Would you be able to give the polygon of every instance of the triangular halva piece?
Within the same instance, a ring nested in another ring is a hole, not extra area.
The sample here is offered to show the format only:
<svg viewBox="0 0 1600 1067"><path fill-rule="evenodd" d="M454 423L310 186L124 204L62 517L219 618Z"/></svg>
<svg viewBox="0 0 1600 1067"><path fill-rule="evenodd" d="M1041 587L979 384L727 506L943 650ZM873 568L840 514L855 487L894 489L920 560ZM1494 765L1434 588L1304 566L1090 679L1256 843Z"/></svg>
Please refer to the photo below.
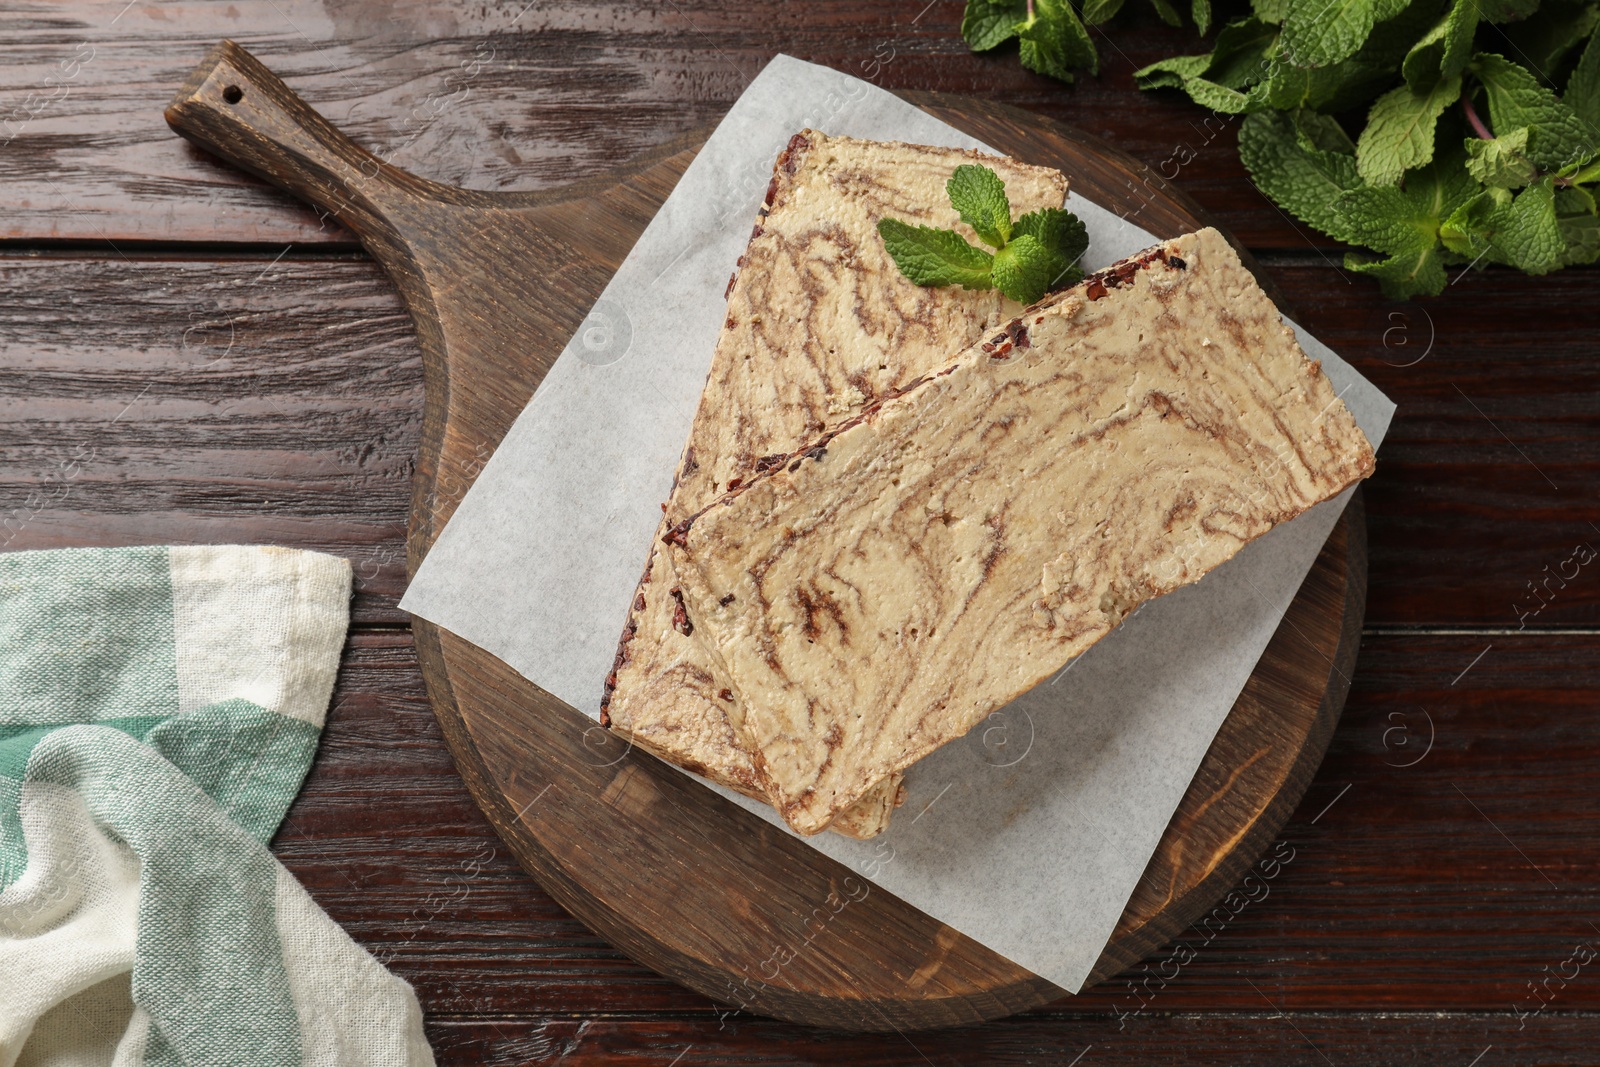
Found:
<svg viewBox="0 0 1600 1067"><path fill-rule="evenodd" d="M957 165L980 162L1000 174L1017 213L1062 205L1067 183L1059 171L965 150L832 137L808 129L796 135L777 161L758 223L729 288L727 316L667 508L677 517L703 507L761 470L765 457L789 450L947 361L950 355L1022 310L996 292L917 287L900 274L875 230L884 216L965 231L943 188ZM607 724L643 748L729 787L765 799L748 755L728 719L740 696L702 644L670 564L655 538L602 701ZM898 778L889 775L835 820L834 829L852 836L872 836L885 826L898 794Z"/></svg>
<svg viewBox="0 0 1600 1067"><path fill-rule="evenodd" d="M793 829L813 834L884 779L956 737L1093 645L1142 602L1198 580L1254 539L1371 473L1372 448L1316 363L1308 360L1276 309L1220 234L1210 228L1161 244L1034 306L948 364L770 466L770 471L678 524L664 537L698 634L709 637L743 698L736 721L763 784Z"/></svg>

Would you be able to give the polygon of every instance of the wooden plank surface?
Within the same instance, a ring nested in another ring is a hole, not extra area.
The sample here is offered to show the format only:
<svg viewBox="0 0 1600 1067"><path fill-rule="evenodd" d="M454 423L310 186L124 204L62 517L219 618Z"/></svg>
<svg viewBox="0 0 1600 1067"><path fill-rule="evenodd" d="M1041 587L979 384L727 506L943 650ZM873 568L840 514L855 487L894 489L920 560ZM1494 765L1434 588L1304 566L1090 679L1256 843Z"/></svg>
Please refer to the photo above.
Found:
<svg viewBox="0 0 1600 1067"><path fill-rule="evenodd" d="M1102 1064L1112 1062L1183 1064L1187 1067L1325 1067L1327 1063L1431 1067L1448 1064L1537 1065L1592 1063L1597 1019L1592 1013L1555 1017L1520 1032L1496 1016L1448 1014L1400 1017L1361 1013L1279 1015L1264 1004L1257 1012L1161 1014L1115 1033L1094 1022L1048 1014L1025 1015L979 1028L931 1035L864 1035L849 1037L762 1021L733 1022L720 1031L677 1019L440 1021L430 1033L438 1052L449 1062L500 1065L560 1062L609 1067L680 1067L689 1063L720 1067L831 1067L843 1063L874 1067L911 1064L950 1067L974 1064Z"/></svg>
<svg viewBox="0 0 1600 1067"><path fill-rule="evenodd" d="M1287 1011L1502 1012L1537 1009L1525 985L1556 971L1579 941L1600 946L1600 859L1591 844L1600 834L1600 740L1593 697L1600 675L1592 636L1530 635L1494 647L1454 685L1450 684L1491 640L1460 633L1447 636L1368 636L1347 706L1326 760L1300 809L1281 834L1280 866L1263 868L1251 902L1186 933L1148 969L1052 1006L1052 1013L1090 1016L1106 1034L1166 1012L1260 1011L1260 989ZM696 1019L707 1036L719 1026L712 1003L628 961L557 910L511 860L454 776L423 694L408 633L358 634L348 654L315 770L274 844L280 857L339 922L416 985L429 1012L509 1017L665 1012ZM1546 1012L1600 1011L1600 979L1588 973L1564 987Z"/></svg>
<svg viewBox="0 0 1600 1067"><path fill-rule="evenodd" d="M1014 53L972 58L955 37L961 2L557 4L146 3L28 0L0 13L0 539L4 547L242 540L326 548L357 563L356 626L319 761L274 847L339 921L419 989L441 1064L1072 1063L1461 1063L1600 1062L1600 984L1592 965L1568 983L1550 979L1581 941L1599 946L1596 867L1600 571L1547 582L1580 541L1600 543L1600 386L1592 269L1533 279L1498 270L1466 276L1435 301L1395 306L1342 271L1326 239L1301 234L1247 185L1231 130L1174 95L1133 92L1131 70L1194 41L1130 7L1103 48L1106 74L1070 90L1016 68ZM1401 410L1367 494L1371 555L1368 631L1348 708L1327 761L1283 839L1295 858L1165 984L1113 985L1018 1018L946 1034L845 1036L742 1016L721 1020L707 1001L637 966L565 916L511 862L455 776L425 702L397 598L421 384L416 344L392 291L342 230L185 146L165 130L159 111L203 50L225 34L247 42L355 136L419 173L484 189L546 189L716 119L767 57L781 50L899 87L973 93L1057 116L1114 141L1159 171L1181 144L1197 151L1176 180L1262 256L1302 320L1396 398ZM1541 1014L1530 988L1543 980L1555 993Z"/></svg>
<svg viewBox="0 0 1600 1067"><path fill-rule="evenodd" d="M356 254L306 256L265 251L255 256L0 254L0 332L8 352L0 373L0 543L10 548L170 541L266 540L339 552L357 563L357 622L403 625L404 523L420 422L421 372L415 338L397 297L374 265ZM1506 271L1471 277L1426 304L1390 305L1364 279L1343 280L1313 256L1268 260L1268 269L1304 323L1388 392L1400 409L1368 488L1371 562L1368 626L1557 627L1600 624L1600 568L1583 568L1574 580L1543 584L1581 542L1600 544L1600 360L1596 359L1595 271L1566 271L1539 280Z"/></svg>
<svg viewBox="0 0 1600 1067"><path fill-rule="evenodd" d="M1333 243L1289 222L1251 187L1235 153L1236 119L1210 119L1177 94L1134 91L1132 71L1176 50L1206 50L1190 30L1173 30L1132 5L1113 38L1101 38L1103 78L1085 80L1075 91L1019 68L1013 51L973 57L959 38L962 0L729 5L712 0L673 0L644 6L615 0L551 3L506 0L470 5L294 0L230 3L31 0L0 11L0 124L11 207L0 220L0 239L351 244L350 234L287 197L171 141L159 113L206 47L227 36L248 47L355 140L398 165L447 183L498 191L553 187L717 120L766 61L780 51L855 74L882 86L969 94L1033 109L1113 140L1152 168L1152 182L1175 179L1206 208L1226 214L1232 231L1252 247L1304 249Z"/></svg>

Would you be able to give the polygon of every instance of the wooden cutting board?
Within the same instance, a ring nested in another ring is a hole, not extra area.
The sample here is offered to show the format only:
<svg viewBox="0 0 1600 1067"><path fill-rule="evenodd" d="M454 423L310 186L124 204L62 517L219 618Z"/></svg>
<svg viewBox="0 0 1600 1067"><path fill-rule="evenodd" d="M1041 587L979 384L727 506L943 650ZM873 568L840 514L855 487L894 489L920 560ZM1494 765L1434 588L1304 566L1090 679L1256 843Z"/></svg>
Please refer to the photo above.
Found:
<svg viewBox="0 0 1600 1067"><path fill-rule="evenodd" d="M1062 995L1057 988L866 882L861 877L622 741L481 650L418 618L413 629L430 698L458 767L477 801L524 866L565 908L638 961L733 1008L836 1028L903 1030L973 1023L1038 1006ZM226 41L209 52L165 114L174 129L200 146L330 212L359 236L397 285L419 332L425 372L425 416L410 519L408 563L413 572L481 467L710 132L680 138L613 171L551 192L492 194L439 185L393 167L356 146L238 45ZM1297 805L1330 740L1353 670L1366 594L1365 524L1359 496L1339 522L1197 773L1090 979L1095 983L1135 965L1214 907L1257 859ZM909 101L1011 155L1065 171L1073 189L1166 238L1210 223L1196 205L1132 158L1071 127L1017 110L965 98L906 93Z"/></svg>

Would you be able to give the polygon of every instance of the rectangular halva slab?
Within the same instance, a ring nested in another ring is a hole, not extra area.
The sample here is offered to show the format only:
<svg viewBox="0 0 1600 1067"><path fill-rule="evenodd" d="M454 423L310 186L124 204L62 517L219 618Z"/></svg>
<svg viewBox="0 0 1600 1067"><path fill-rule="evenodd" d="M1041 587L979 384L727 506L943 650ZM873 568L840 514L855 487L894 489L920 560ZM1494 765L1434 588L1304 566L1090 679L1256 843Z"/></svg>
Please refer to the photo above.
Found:
<svg viewBox="0 0 1600 1067"><path fill-rule="evenodd" d="M1017 213L1062 204L1067 182L1059 171L967 150L833 137L807 129L796 135L778 158L757 224L729 289L727 315L667 508L670 517L698 510L761 469L762 458L792 448L940 365L1021 307L993 291L921 288L904 279L885 251L875 225L884 215L938 227L962 226L943 188L957 165L980 162L1000 174ZM654 537L601 706L609 726L657 755L749 795L765 797L743 744L728 718L739 702L738 687L721 672L687 615L671 561L656 548ZM897 776L888 776L834 821L834 828L852 836L872 836L886 824L900 788Z"/></svg>
<svg viewBox="0 0 1600 1067"><path fill-rule="evenodd" d="M1140 603L1199 579L1257 537L1371 473L1374 455L1365 436L1226 241L1209 228L1162 244L1035 306L944 368L873 404L697 513L684 516L662 540L679 579L686 615L713 648L742 699L730 712L765 790L794 829L813 834L883 780L964 732L1099 640Z"/></svg>

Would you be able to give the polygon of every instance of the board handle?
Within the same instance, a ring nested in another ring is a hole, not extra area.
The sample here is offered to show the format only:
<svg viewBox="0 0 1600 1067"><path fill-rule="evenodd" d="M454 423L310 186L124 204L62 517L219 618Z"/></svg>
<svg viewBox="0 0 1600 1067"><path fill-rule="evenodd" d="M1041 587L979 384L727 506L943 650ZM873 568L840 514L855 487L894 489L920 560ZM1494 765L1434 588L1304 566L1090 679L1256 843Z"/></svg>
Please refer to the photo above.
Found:
<svg viewBox="0 0 1600 1067"><path fill-rule="evenodd" d="M179 134L217 156L284 189L331 214L365 240L385 240L393 237L391 217L405 203L434 198L436 185L388 163L359 146L303 100L249 52L233 41L225 40L213 47L190 75L164 113L167 123Z"/></svg>

